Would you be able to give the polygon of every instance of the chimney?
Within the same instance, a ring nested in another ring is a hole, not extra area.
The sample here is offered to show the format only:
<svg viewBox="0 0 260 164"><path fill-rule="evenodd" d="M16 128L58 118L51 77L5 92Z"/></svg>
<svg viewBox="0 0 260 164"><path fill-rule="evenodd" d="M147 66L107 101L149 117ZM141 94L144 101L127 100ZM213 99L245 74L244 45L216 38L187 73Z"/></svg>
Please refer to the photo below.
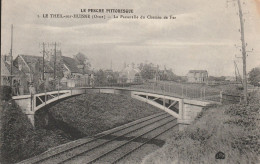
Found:
<svg viewBox="0 0 260 164"><path fill-rule="evenodd" d="M126 62L124 62L123 68L126 68Z"/></svg>
<svg viewBox="0 0 260 164"><path fill-rule="evenodd" d="M11 59L10 55L4 55L4 62L8 62L6 63L11 64L11 61L10 63Z"/></svg>

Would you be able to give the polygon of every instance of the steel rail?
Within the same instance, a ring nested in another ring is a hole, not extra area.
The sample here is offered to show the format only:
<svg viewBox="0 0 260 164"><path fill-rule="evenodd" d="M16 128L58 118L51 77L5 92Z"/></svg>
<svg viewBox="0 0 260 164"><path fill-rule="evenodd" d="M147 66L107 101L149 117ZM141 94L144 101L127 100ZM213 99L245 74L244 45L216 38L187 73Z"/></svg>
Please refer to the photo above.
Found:
<svg viewBox="0 0 260 164"><path fill-rule="evenodd" d="M176 124L169 128L159 134L148 140L143 143L137 147L129 151L122 156L113 161L111 164L115 164L124 158L140 148L145 145L152 141L152 140L156 138L164 133L168 132L169 130L173 128L177 125L179 124L177 122Z"/></svg>

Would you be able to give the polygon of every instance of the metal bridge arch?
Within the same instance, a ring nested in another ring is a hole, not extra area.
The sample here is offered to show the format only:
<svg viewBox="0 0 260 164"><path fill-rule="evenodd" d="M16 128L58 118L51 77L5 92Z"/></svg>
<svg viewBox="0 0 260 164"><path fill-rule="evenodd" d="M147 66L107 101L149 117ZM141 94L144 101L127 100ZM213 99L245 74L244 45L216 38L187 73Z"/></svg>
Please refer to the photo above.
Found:
<svg viewBox="0 0 260 164"><path fill-rule="evenodd" d="M144 91L122 88L101 87L99 88L79 88L67 90L56 91L43 93L32 95L14 96L13 98L16 102L22 109L23 111L28 117L34 126L34 116L35 112L47 105L63 99L78 95L90 93L101 93L118 94L131 96L133 98L145 102L158 108L170 114L175 117L179 120L185 120L183 119L189 120L188 122L194 118L192 113L190 117L187 113L191 113L193 111L187 111L186 109L190 110L191 107L195 105L195 106L204 107L209 105L211 103L194 100L190 100L184 99L180 97L161 94L157 93L153 93ZM195 113L199 113L198 112L197 108Z"/></svg>

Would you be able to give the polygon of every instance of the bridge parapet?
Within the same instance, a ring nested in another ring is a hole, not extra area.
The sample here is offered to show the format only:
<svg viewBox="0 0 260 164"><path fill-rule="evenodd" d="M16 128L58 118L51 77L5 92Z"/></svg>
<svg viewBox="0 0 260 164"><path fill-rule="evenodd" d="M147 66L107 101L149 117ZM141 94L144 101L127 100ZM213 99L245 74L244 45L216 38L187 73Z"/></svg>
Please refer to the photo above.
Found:
<svg viewBox="0 0 260 164"><path fill-rule="evenodd" d="M216 104L215 102L211 102L195 100L183 99L183 108L181 116L181 119L178 120L179 123L184 124L191 124L197 116L203 109L203 108L211 106L214 104Z"/></svg>

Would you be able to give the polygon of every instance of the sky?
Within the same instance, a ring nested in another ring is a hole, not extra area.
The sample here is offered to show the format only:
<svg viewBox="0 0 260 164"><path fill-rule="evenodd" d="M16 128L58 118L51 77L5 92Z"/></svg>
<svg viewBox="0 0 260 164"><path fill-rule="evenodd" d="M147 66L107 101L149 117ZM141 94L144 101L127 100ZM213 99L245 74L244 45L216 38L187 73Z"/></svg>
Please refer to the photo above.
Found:
<svg viewBox="0 0 260 164"><path fill-rule="evenodd" d="M58 49L61 49L63 55L71 57L79 52L84 53L89 59L94 69L110 69L112 60L112 69L118 71L122 70L124 62L129 63L152 63L157 64L162 68L171 68L177 75L186 75L189 70L207 70L211 76L234 76L234 60L238 63L238 67L242 69L242 62L240 48L241 43L239 30L240 28L238 13L238 8L235 1L227 4L227 0L162 0L158 1L146 0L99 0L93 1L87 0L2 0L1 47L1 55L10 53L11 31L11 24L14 24L13 54L15 58L19 54L35 55L39 56L42 49L40 45L42 42L51 43L55 42L59 43ZM255 49L248 53L247 62L247 70L249 71L253 68L260 65L260 0L247 0L245 4L241 1L245 19L245 37L247 44L247 50ZM106 19L76 19L54 18L42 18L42 14L61 14L65 15L78 14L90 14L88 13L82 13L80 9L133 9L134 13L123 15L152 16L173 16L177 19L121 19L107 18L107 16L113 16L114 14L98 13L95 15L106 15ZM51 46L46 49L53 49Z"/></svg>

